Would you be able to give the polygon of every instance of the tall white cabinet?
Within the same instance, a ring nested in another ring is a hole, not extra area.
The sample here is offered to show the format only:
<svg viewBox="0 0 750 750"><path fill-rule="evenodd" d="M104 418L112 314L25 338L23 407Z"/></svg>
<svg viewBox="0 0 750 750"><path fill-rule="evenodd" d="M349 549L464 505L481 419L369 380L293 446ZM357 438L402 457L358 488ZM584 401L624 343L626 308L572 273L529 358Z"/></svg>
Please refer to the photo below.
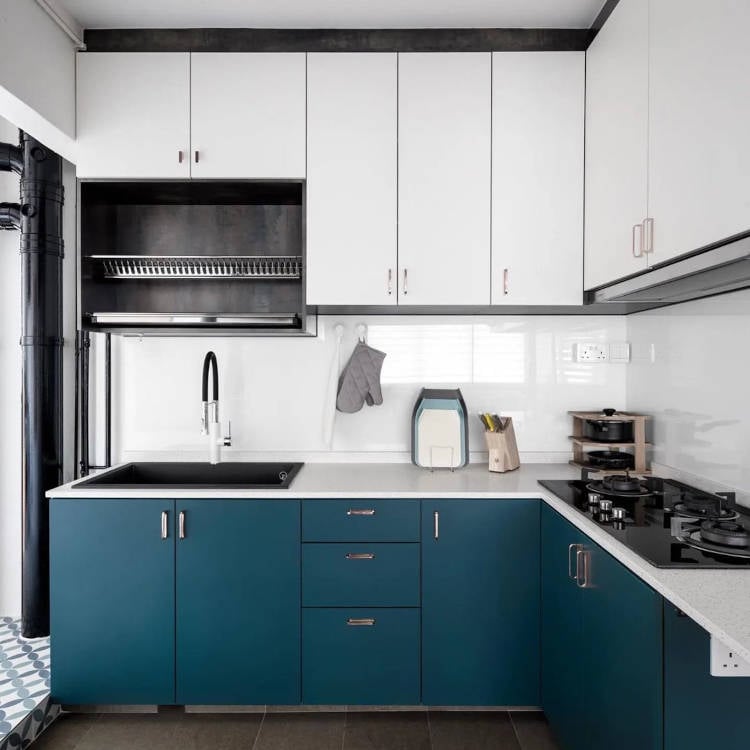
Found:
<svg viewBox="0 0 750 750"><path fill-rule="evenodd" d="M497 52L493 54L492 141L492 305L580 305L583 293L583 178L585 61L583 52Z"/></svg>
<svg viewBox="0 0 750 750"><path fill-rule="evenodd" d="M77 55L77 175L84 178L109 177L124 178L188 178L190 174L190 53L82 53Z"/></svg>
<svg viewBox="0 0 750 750"><path fill-rule="evenodd" d="M490 300L490 184L491 145L491 53L399 53L398 126L398 225L399 303L403 305L487 305Z"/></svg>
<svg viewBox="0 0 750 750"><path fill-rule="evenodd" d="M397 59L396 53L309 53L308 59L307 150L307 303L325 305L396 305L398 297L397 236Z"/></svg>
<svg viewBox="0 0 750 750"><path fill-rule="evenodd" d="M647 259L643 244L643 222L648 213L648 22L649 0L621 0L586 53L585 235L585 288L589 289L646 269Z"/></svg>

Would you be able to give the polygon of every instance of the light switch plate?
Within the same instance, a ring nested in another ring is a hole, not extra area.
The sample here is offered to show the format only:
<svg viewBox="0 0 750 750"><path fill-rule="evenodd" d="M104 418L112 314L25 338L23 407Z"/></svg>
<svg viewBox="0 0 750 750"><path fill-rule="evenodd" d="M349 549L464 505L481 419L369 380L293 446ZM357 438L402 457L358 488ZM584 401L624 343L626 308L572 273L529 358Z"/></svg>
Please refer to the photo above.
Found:
<svg viewBox="0 0 750 750"><path fill-rule="evenodd" d="M609 345L605 344L589 343L577 343L575 349L576 361L590 363L601 362L605 362L609 360Z"/></svg>
<svg viewBox="0 0 750 750"><path fill-rule="evenodd" d="M712 635L710 639L710 672L712 676L721 677L750 677L750 663L732 649L727 646L720 640Z"/></svg>

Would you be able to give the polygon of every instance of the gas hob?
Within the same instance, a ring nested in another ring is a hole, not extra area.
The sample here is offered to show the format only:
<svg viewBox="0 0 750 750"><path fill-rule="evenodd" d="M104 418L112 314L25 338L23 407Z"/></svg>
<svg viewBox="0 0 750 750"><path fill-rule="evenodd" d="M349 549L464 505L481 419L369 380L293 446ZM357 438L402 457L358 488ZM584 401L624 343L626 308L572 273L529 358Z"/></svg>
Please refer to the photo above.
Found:
<svg viewBox="0 0 750 750"><path fill-rule="evenodd" d="M735 505L733 493L712 494L674 480L651 477L644 478L616 475L596 480L544 480L540 484L655 566L665 568L725 568L750 567L750 511Z"/></svg>

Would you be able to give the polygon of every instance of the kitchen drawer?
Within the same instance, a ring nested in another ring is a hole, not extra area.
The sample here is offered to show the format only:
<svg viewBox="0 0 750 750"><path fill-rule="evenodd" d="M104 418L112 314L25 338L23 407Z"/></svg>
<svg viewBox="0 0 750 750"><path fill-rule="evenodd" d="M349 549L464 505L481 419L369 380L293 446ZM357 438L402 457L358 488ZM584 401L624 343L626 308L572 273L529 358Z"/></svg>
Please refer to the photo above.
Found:
<svg viewBox="0 0 750 750"><path fill-rule="evenodd" d="M420 545L415 543L396 543L382 544L364 543L312 544L302 544L302 606L315 607L373 606L378 607L417 607L420 602Z"/></svg>
<svg viewBox="0 0 750 750"><path fill-rule="evenodd" d="M353 542L357 541L372 542L418 542L420 538L420 500L370 500L366 499L352 500L343 500L307 500L302 502L302 540L306 542Z"/></svg>
<svg viewBox="0 0 750 750"><path fill-rule="evenodd" d="M303 704L349 705L417 705L420 701L420 666L419 647L420 609L333 608L329 609L303 609L302 622L302 642Z"/></svg>

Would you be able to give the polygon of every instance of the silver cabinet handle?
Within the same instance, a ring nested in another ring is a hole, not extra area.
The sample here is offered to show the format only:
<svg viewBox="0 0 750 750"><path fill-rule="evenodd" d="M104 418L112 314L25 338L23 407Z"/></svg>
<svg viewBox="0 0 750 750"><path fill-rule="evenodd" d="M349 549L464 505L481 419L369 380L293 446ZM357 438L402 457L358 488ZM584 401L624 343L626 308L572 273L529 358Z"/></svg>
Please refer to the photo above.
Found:
<svg viewBox="0 0 750 750"><path fill-rule="evenodd" d="M576 554L576 583L579 588L588 588L589 584L589 572L590 557L589 552L585 550L581 547ZM583 574L581 577L581 570Z"/></svg>
<svg viewBox="0 0 750 750"><path fill-rule="evenodd" d="M568 575L571 580L578 580L578 557L576 553L576 570L574 574L572 566L572 556L571 554L574 549L577 553L583 549L583 545L574 543L569 545L568 550Z"/></svg>
<svg viewBox="0 0 750 750"><path fill-rule="evenodd" d="M408 269L404 268L403 275L403 291L404 295L408 295L408 288L407 284L408 278Z"/></svg>
<svg viewBox="0 0 750 750"><path fill-rule="evenodd" d="M632 257L639 258L643 256L643 224L635 224L632 228ZM638 241L636 244L636 235L638 235ZM638 250L635 249L637 244Z"/></svg>
<svg viewBox="0 0 750 750"><path fill-rule="evenodd" d="M346 553L345 558L351 560L370 560L375 559L375 553Z"/></svg>
<svg viewBox="0 0 750 750"><path fill-rule="evenodd" d="M182 150L179 150L178 153L178 163L180 163L180 165L183 161L184 155Z"/></svg>
<svg viewBox="0 0 750 750"><path fill-rule="evenodd" d="M199 164L199 151L197 150L195 150L194 155L196 165L198 162Z"/></svg>
<svg viewBox="0 0 750 750"><path fill-rule="evenodd" d="M643 223L643 231L645 235L645 246L643 252L647 254L653 253L654 249L654 218L647 217Z"/></svg>
<svg viewBox="0 0 750 750"><path fill-rule="evenodd" d="M375 618L347 618L347 626L375 626Z"/></svg>
<svg viewBox="0 0 750 750"><path fill-rule="evenodd" d="M375 509L350 509L346 512L348 516L375 516Z"/></svg>
<svg viewBox="0 0 750 750"><path fill-rule="evenodd" d="M503 294L508 296L509 292L509 269L505 267L503 274Z"/></svg>
<svg viewBox="0 0 750 750"><path fill-rule="evenodd" d="M180 511L178 518L178 533L179 539L185 539L186 535L185 520L185 511Z"/></svg>
<svg viewBox="0 0 750 750"><path fill-rule="evenodd" d="M163 540L168 538L168 511L161 511L161 539Z"/></svg>
<svg viewBox="0 0 750 750"><path fill-rule="evenodd" d="M389 296L392 295L392 283L393 269L389 267L388 271L387 280L387 292Z"/></svg>
<svg viewBox="0 0 750 750"><path fill-rule="evenodd" d="M436 541L439 537L439 512L435 511L433 515L434 529L434 538Z"/></svg>

